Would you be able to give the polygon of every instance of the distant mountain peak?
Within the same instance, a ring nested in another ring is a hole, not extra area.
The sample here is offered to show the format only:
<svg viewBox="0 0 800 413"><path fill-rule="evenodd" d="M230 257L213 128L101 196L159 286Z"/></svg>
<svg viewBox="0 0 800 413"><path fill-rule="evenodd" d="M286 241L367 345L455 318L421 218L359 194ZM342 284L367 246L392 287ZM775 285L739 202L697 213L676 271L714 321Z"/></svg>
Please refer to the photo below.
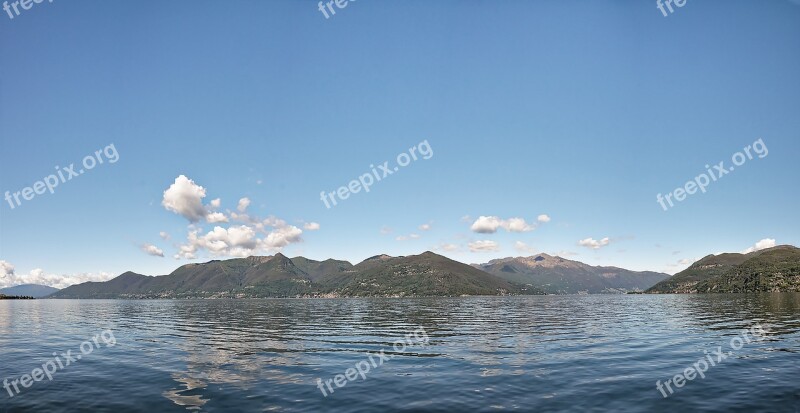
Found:
<svg viewBox="0 0 800 413"><path fill-rule="evenodd" d="M254 263L262 263L267 262L271 260L279 255L283 256L283 255L279 253L274 256L250 256L246 259Z"/></svg>
<svg viewBox="0 0 800 413"><path fill-rule="evenodd" d="M615 267L609 267L591 266L585 263L543 253L524 257L510 257L492 260L487 263L473 266L510 281L533 285L541 288L550 293L563 294L561 293L573 294L582 292L597 293L621 293L629 291L641 291L667 278L667 274L651 272L637 272Z"/></svg>
<svg viewBox="0 0 800 413"><path fill-rule="evenodd" d="M374 256L368 258L361 262L374 261L385 261L390 259L395 258L386 254L382 254Z"/></svg>
<svg viewBox="0 0 800 413"><path fill-rule="evenodd" d="M125 278L138 277L142 277L146 275L139 274L132 271L126 271L118 276L117 278Z"/></svg>
<svg viewBox="0 0 800 413"><path fill-rule="evenodd" d="M0 289L0 295L15 296L27 296L37 298L42 298L59 291L59 289L48 286L36 284L22 284L14 286Z"/></svg>

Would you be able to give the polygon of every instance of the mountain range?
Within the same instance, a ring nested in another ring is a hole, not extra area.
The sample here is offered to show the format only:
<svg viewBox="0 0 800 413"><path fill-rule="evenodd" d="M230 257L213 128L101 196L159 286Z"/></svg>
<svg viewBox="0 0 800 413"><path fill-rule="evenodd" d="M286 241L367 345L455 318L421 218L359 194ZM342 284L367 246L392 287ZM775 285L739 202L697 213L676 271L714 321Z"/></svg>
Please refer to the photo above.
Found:
<svg viewBox="0 0 800 413"><path fill-rule="evenodd" d="M473 264L473 266L509 281L533 285L540 288L549 294L614 293L624 293L634 291L643 291L655 284L668 278L669 274L654 272L636 272L616 267L602 266L591 266L584 263L546 254L539 254L535 256L496 259L484 264Z"/></svg>
<svg viewBox="0 0 800 413"><path fill-rule="evenodd" d="M303 257L289 258L279 253L273 256L260 256L186 264L167 275L151 276L128 272L106 282L89 282L69 287L51 294L49 298L249 298L272 297L398 297L443 296L619 293L634 292L661 293L693 293L787 291L800 291L800 248L784 245L749 253L727 253L706 256L672 277L664 273L646 271L638 272L610 266L591 266L584 263L546 254L496 259L487 263L467 265L431 252L408 256L377 255L354 265L347 261L331 259L318 261ZM27 292L14 292L14 295L34 295Z"/></svg>
<svg viewBox="0 0 800 413"><path fill-rule="evenodd" d="M43 285L35 284L23 284L15 286L0 289L0 295L13 296L21 296L37 298L45 297L59 291L59 289Z"/></svg>
<svg viewBox="0 0 800 413"><path fill-rule="evenodd" d="M49 296L53 298L220 298L225 297L246 298L269 297L387 297L422 296L503 295L545 294L542 290L522 283L511 282L467 265L430 252L417 255L401 257L382 255L369 258L356 265L343 261L333 260L317 261L302 257L289 258L279 253L273 256L258 256L183 265L168 275L154 277L128 272L106 282L89 282L68 287Z"/></svg>
<svg viewBox="0 0 800 413"><path fill-rule="evenodd" d="M752 292L800 292L800 249L790 245L781 245L749 253L725 253L703 257L684 270L648 289L646 293L729 293Z"/></svg>

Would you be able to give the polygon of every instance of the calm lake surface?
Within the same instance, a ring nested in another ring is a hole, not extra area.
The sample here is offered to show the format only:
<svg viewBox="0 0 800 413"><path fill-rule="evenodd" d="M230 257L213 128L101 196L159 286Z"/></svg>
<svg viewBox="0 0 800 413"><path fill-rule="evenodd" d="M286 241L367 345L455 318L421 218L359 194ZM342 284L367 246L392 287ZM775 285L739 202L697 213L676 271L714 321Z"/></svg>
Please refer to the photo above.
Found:
<svg viewBox="0 0 800 413"><path fill-rule="evenodd" d="M162 301L72 300L0 301L0 379L15 380L63 353L81 354L81 344L90 353L28 387L11 397L5 388L0 395L0 412L49 412L72 411L111 412L236 412L517 411L685 411L800 412L800 294L765 294L761 295L565 296L383 299L168 300ZM657 387L719 348L731 353L726 359L677 389L665 399ZM331 379L381 351L392 358L381 365L376 355L365 380L359 376L324 397L316 381ZM768 331L763 340L744 342L739 351L731 349L731 339L758 322ZM395 341L422 327L429 340L426 346L410 335L413 344L400 353L393 348ZM95 344L92 338L109 329Z"/></svg>

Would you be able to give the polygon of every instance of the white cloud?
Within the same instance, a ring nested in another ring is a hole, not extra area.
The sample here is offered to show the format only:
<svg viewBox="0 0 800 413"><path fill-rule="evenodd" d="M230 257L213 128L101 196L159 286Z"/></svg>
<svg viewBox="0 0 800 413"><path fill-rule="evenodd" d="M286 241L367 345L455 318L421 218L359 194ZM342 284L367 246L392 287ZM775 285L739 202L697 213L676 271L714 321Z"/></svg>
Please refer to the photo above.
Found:
<svg viewBox="0 0 800 413"><path fill-rule="evenodd" d="M404 241L414 239L419 239L420 237L420 235L413 233L406 236L402 236L402 235L395 238L398 241Z"/></svg>
<svg viewBox="0 0 800 413"><path fill-rule="evenodd" d="M183 216L192 223L198 222L206 216L207 212L205 208L202 204L202 200L206 195L206 190L184 175L180 175L170 187L164 191L163 196L162 204L166 209Z"/></svg>
<svg viewBox="0 0 800 413"><path fill-rule="evenodd" d="M148 254L153 256L164 257L164 255L163 250L151 244L146 243L141 246L142 251L143 251Z"/></svg>
<svg viewBox="0 0 800 413"><path fill-rule="evenodd" d="M542 214L537 217L537 221L541 223L545 223L550 222L551 218L546 214Z"/></svg>
<svg viewBox="0 0 800 413"><path fill-rule="evenodd" d="M432 225L430 224L423 224L418 227L420 231L429 231L432 227Z"/></svg>
<svg viewBox="0 0 800 413"><path fill-rule="evenodd" d="M2 260L0 260L0 278L4 278L13 277L15 273L15 269L13 265L10 263L6 261Z"/></svg>
<svg viewBox="0 0 800 413"><path fill-rule="evenodd" d="M593 249L599 249L610 244L610 238L606 237L598 241L592 238L588 238L578 241L578 245Z"/></svg>
<svg viewBox="0 0 800 413"><path fill-rule="evenodd" d="M496 233L499 228L502 228L509 232L527 232L535 230L538 224L527 223L525 219L516 217L505 220L497 216L481 216L474 221L470 228L473 232L487 234ZM539 215L540 222L548 222L550 218L545 215ZM541 221L542 217L546 217L547 221Z"/></svg>
<svg viewBox="0 0 800 413"><path fill-rule="evenodd" d="M447 252L454 252L460 250L460 246L456 244L448 243L443 243L433 249Z"/></svg>
<svg viewBox="0 0 800 413"><path fill-rule="evenodd" d="M185 259L189 260L197 258L196 254L199 248L194 244L188 243L190 244L184 244L179 246L179 250L173 257L176 259ZM190 233L190 242L192 238Z"/></svg>
<svg viewBox="0 0 800 413"><path fill-rule="evenodd" d="M463 215L460 220L463 222L467 222L467 223L472 221L471 216L469 215Z"/></svg>
<svg viewBox="0 0 800 413"><path fill-rule="evenodd" d="M301 234L302 236L302 230L297 227L289 225L279 228L268 234L264 241L264 245L269 249L280 249L292 243L296 243L302 241Z"/></svg>
<svg viewBox="0 0 800 413"><path fill-rule="evenodd" d="M535 248L521 241L516 241L514 245L515 250L516 250L521 253L530 254L534 254L537 252Z"/></svg>
<svg viewBox="0 0 800 413"><path fill-rule="evenodd" d="M237 207L237 210L243 214L251 203L250 199L246 197L244 197L239 200Z"/></svg>
<svg viewBox="0 0 800 413"><path fill-rule="evenodd" d="M481 216L472 224L470 229L474 232L479 233L495 233L502 223L502 221L499 217L495 216Z"/></svg>
<svg viewBox="0 0 800 413"><path fill-rule="evenodd" d="M744 254L762 250L767 248L776 247L776 239L765 238L755 243L755 245L740 252Z"/></svg>
<svg viewBox="0 0 800 413"><path fill-rule="evenodd" d="M277 252L289 244L301 242L303 230L295 226L289 225L284 220L271 216L265 219L245 213L252 201L245 196L239 200L235 211L215 212L221 205L221 200L218 198L211 201L206 209L202 204L202 200L206 195L206 190L181 174L164 193L163 205L166 209L182 215L191 222L185 243L177 246L178 250L173 257L177 259L197 259L201 252L205 251L212 256L228 256L239 257ZM227 223L231 221L243 223L240 225L233 225L228 227L216 226L207 233L199 222L203 220L211 224ZM160 249L142 247L146 252L152 255L164 254ZM308 230L319 230L319 223L310 222L303 225Z"/></svg>
<svg viewBox="0 0 800 413"><path fill-rule="evenodd" d="M226 217L224 213L218 212L210 212L206 217L206 221L209 223L225 223L229 222L228 218Z"/></svg>
<svg viewBox="0 0 800 413"><path fill-rule="evenodd" d="M170 235L166 232L162 231L159 234L159 236L164 240L168 240L170 239Z"/></svg>
<svg viewBox="0 0 800 413"><path fill-rule="evenodd" d="M510 232L527 232L532 231L537 227L534 225L528 224L524 219L520 218L511 218L502 223L503 228Z"/></svg>
<svg viewBox="0 0 800 413"><path fill-rule="evenodd" d="M33 270L26 274L21 274L14 271L14 266L5 261L0 261L0 288L4 288L24 284L34 284L45 285L61 289L73 285L91 281L95 282L106 281L116 276L108 272L92 273L66 274L62 275L54 274L48 274L43 270L38 268Z"/></svg>
<svg viewBox="0 0 800 413"><path fill-rule="evenodd" d="M564 250L556 252L549 254L551 255L559 257L564 257L577 256L581 254L575 252Z"/></svg>
<svg viewBox="0 0 800 413"><path fill-rule="evenodd" d="M469 242L468 246L471 252L490 252L499 250L499 246L497 242L489 240L478 240L480 241Z"/></svg>
<svg viewBox="0 0 800 413"><path fill-rule="evenodd" d="M189 243L188 247L179 251L178 255L189 255L193 256L200 248L208 250L212 255L219 256L238 256L245 251L254 251L257 245L256 234L252 228L243 225L231 227L227 229L219 226L214 227L214 229L203 235L199 235L198 231L194 231L190 232L188 237Z"/></svg>
<svg viewBox="0 0 800 413"><path fill-rule="evenodd" d="M286 225L284 221L272 218L264 221L276 226L271 230L267 230L263 222L253 226L245 225L232 226L227 228L218 226L203 235L197 228L188 234L187 243L179 246L179 250L173 257L177 259L196 259L198 252L204 250L213 256L223 256L244 257L254 255L275 253L292 243L302 242L302 230L296 226ZM260 238L259 233L266 235Z"/></svg>

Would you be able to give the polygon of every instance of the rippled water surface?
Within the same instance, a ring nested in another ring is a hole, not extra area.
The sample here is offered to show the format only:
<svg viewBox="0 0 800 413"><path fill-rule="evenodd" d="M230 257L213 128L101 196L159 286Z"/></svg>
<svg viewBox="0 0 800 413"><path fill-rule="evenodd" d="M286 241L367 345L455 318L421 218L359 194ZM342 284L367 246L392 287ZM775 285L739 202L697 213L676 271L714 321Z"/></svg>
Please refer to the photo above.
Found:
<svg viewBox="0 0 800 413"><path fill-rule="evenodd" d="M763 295L563 296L396 299L144 301L66 300L0 301L0 379L15 380L54 358L53 352L79 354L82 342L94 350L52 375L9 398L8 390L0 389L0 412L48 412L71 411L113 412L248 411L322 412L429 411L743 411L800 412L800 294L767 294ZM720 346L731 353L726 359L664 398L655 385L670 379ZM317 386L317 378L328 380L383 350L391 359L359 377L325 397ZM731 350L731 339L756 322L769 331L764 340L745 343L737 351ZM397 353L392 344L421 326L428 336L428 346L411 346ZM92 338L109 328L117 345L108 346L102 336L93 344Z"/></svg>

